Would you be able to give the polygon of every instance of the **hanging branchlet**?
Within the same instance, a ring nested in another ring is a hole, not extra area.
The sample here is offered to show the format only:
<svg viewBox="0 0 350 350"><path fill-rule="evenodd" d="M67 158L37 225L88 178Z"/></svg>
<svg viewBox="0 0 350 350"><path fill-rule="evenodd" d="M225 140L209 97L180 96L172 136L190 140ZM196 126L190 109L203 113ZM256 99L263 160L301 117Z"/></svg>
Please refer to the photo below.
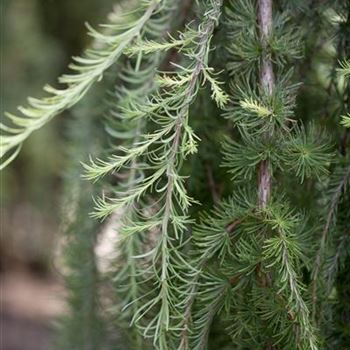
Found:
<svg viewBox="0 0 350 350"><path fill-rule="evenodd" d="M65 85L65 87L58 89L51 86L45 86L43 90L51 96L40 99L32 98L28 99L29 107L18 107L21 113L21 117L8 113L7 116L7 124L0 124L1 137L0 148L0 157L5 159L1 166L3 168L15 158L19 152L22 144L31 134L34 131L42 127L54 117L74 105L83 98L92 85L102 79L104 73L120 58L123 53L140 34L148 20L159 8L161 1L157 0L144 1L138 11L125 14L124 16L118 18L117 23L110 23L103 26L109 29L107 33L100 33L87 24L89 34L94 40L94 46L86 51L82 57L73 57L73 63L69 66L73 73L59 77L59 83Z"/></svg>
<svg viewBox="0 0 350 350"><path fill-rule="evenodd" d="M118 318L116 327L129 330L127 333L130 346L134 349L145 349L146 347L144 339L136 327L130 327L131 319L138 309L140 304L139 299L145 290L147 277L143 275L148 262L135 257L143 252L145 238L143 233L152 230L158 222L145 221L142 215L142 205L130 205L115 212L111 219L120 222L118 230L118 242L115 249L118 253L117 261L113 265L111 274L117 297L113 298L114 304L113 316ZM145 128L145 121L127 117L123 112L132 103L142 103L155 89L154 79L155 69L159 62L160 56L155 55L150 57L144 57L140 63L140 67L137 71L129 62L122 70L117 83L115 91L110 97L112 108L107 118L106 130L112 139L117 142L122 142L125 148L138 142L140 135ZM143 176L142 170L138 170L138 160L135 156L131 161L131 169L124 174L126 179L118 182L118 191L131 190ZM117 106L115 100L119 101Z"/></svg>
<svg viewBox="0 0 350 350"><path fill-rule="evenodd" d="M154 231L159 224L159 220L150 220L147 213L148 201L147 200L136 203L131 203L115 213L120 223L118 231L119 238L116 250L120 253L117 262L112 270L114 274L113 278L119 307L113 313L118 319L118 328L128 329L129 343L133 349L143 349L147 347L145 339L136 327L130 327L130 322L141 306L141 297L151 291L147 283L152 273L152 260L138 257L148 245L152 245L151 239L147 237L147 233ZM112 108L108 116L106 130L113 140L118 143L122 143L124 147L133 147L138 143L141 136L147 128L147 119L137 117L127 112L133 110L135 105L144 105L156 90L159 85L155 78L157 68L165 56L157 52L152 52L138 57L136 61L128 61L118 76L115 92L111 94L110 99ZM162 39L171 29L172 19L177 12L181 2L166 1L157 17L150 19L145 28L145 37L150 37L154 39ZM136 156L130 160L130 169L124 169L127 180L118 182L118 191L131 191L145 175L142 169L142 158Z"/></svg>
<svg viewBox="0 0 350 350"><path fill-rule="evenodd" d="M212 35L221 13L222 0L209 1L203 19L197 30L187 31L183 39L181 50L187 61L186 66L176 65L176 73L160 74L160 88L144 103L131 105L130 115L144 115L144 119L152 123L154 127L152 132L141 135L135 144L128 148L121 146L116 149L114 155L105 161L99 160L84 165L87 179L98 179L110 173L134 167L133 160L143 159L138 169L146 174L131 188L113 193L116 198L101 198L96 201L95 217L103 218L121 208L138 206L149 193L158 193L159 199L148 209L156 212L152 221L154 225L143 227L143 230L148 229L151 235L152 229L159 232L159 238L154 248L141 256L151 258L154 271L152 296L134 314L133 320L143 331L144 336L152 338L155 346L160 349L166 349L172 341L170 335L178 330L181 322L181 310L175 306L181 302L181 298L177 301L176 281L184 268L189 269L176 244L182 245L184 232L190 221L186 213L194 200L187 195L184 183L185 177L180 174L181 164L188 155L196 152L197 138L189 125L189 109L195 98L202 83L207 81L212 88L214 100L220 105L226 104L226 95L220 87L220 83L208 65L208 57ZM135 46L133 54L149 54L158 50L160 46L155 41L147 40L144 44L140 42ZM172 48L172 44L168 44L161 44L164 50ZM141 321L146 315L149 319L144 326ZM172 84L173 80L182 82L182 84ZM124 108L124 116L130 112Z"/></svg>

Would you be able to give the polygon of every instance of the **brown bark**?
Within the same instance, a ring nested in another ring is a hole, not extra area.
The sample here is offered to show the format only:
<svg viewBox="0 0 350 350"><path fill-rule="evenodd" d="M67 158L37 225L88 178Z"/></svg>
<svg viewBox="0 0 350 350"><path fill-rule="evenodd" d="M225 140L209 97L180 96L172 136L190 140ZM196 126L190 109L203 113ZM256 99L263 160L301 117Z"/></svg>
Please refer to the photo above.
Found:
<svg viewBox="0 0 350 350"><path fill-rule="evenodd" d="M260 37L263 49L262 63L260 69L260 85L264 93L272 95L275 83L275 79L273 69L273 64L270 56L268 53L268 42L272 32L272 8L273 0L258 0L258 16L260 32ZM258 178L258 202L260 208L265 209L271 196L271 176L270 164L268 160L263 160L260 164ZM259 281L263 287L269 287L272 283L270 274L262 274L259 270L258 275L260 274ZM275 347L268 341L265 346L265 350L271 350ZM269 133L264 136L267 138L273 137Z"/></svg>
<svg viewBox="0 0 350 350"><path fill-rule="evenodd" d="M260 35L264 53L263 54L260 72L260 84L265 93L272 94L275 83L272 60L267 52L268 46L268 42L272 32L272 0L259 0L259 11L258 15L260 30ZM261 208L265 208L269 200L271 193L271 174L269 162L265 160L260 163L258 180L259 191L258 189L259 205ZM270 135L266 135L266 137L270 137Z"/></svg>

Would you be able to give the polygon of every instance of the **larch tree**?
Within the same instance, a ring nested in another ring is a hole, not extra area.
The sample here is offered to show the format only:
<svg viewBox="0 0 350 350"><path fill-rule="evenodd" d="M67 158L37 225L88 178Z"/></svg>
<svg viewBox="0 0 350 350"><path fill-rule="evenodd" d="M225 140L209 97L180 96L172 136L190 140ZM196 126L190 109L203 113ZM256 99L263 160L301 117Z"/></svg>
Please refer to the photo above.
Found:
<svg viewBox="0 0 350 350"><path fill-rule="evenodd" d="M70 142L62 147L70 160L64 176L66 185L63 210L65 274L70 312L59 323L57 348L61 350L138 349L178 350L231 349L296 349L301 350L348 349L350 345L350 148L350 3L345 0L120 0L99 31L87 25L92 41L90 47L70 65L71 73L59 77L59 87L46 86L44 99L29 98L27 107L19 107L19 115L7 113L0 127L2 169L13 161L31 134L65 110L74 107L74 118L68 125ZM118 240L113 247L114 256L107 270L99 270L96 247L99 235L113 224Z"/></svg>

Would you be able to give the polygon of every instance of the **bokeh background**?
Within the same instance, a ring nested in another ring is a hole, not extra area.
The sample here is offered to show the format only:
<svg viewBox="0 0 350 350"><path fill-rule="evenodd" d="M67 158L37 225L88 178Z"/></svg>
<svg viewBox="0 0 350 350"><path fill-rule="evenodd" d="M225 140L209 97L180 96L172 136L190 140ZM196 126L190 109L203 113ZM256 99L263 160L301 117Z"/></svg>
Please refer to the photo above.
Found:
<svg viewBox="0 0 350 350"><path fill-rule="evenodd" d="M65 293L64 286L55 262L59 245L60 229L60 214L62 210L62 178L65 166L64 142L67 136L66 125L71 113L66 112L31 137L25 144L19 157L1 175L1 222L0 255L2 350L53 350L55 321L65 310L64 297ZM113 6L113 0L1 0L1 118L5 111L16 112L16 105L25 104L27 96L41 97L43 85L47 83L55 85L57 77L66 71L71 56L79 54L90 40L86 35L85 22L95 25L102 22Z"/></svg>

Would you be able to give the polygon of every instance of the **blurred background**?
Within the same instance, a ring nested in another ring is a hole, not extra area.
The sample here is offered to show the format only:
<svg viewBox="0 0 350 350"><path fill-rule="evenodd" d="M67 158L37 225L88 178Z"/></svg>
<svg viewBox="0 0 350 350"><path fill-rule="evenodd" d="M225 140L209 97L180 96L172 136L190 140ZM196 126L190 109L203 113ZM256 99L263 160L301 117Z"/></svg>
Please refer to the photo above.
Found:
<svg viewBox="0 0 350 350"><path fill-rule="evenodd" d="M67 112L33 135L25 144L19 157L1 175L1 222L0 255L2 350L52 350L53 346L55 319L65 311L64 297L65 293L62 280L54 262L58 251L60 232L60 214L62 210L62 178L66 160L62 145L66 137L66 124L71 115ZM27 96L41 97L43 85L47 83L54 85L58 76L65 72L71 56L79 54L90 40L86 35L85 22L95 25L102 23L113 5L113 0L1 0L1 117L5 111L16 112L16 105L25 104Z"/></svg>

